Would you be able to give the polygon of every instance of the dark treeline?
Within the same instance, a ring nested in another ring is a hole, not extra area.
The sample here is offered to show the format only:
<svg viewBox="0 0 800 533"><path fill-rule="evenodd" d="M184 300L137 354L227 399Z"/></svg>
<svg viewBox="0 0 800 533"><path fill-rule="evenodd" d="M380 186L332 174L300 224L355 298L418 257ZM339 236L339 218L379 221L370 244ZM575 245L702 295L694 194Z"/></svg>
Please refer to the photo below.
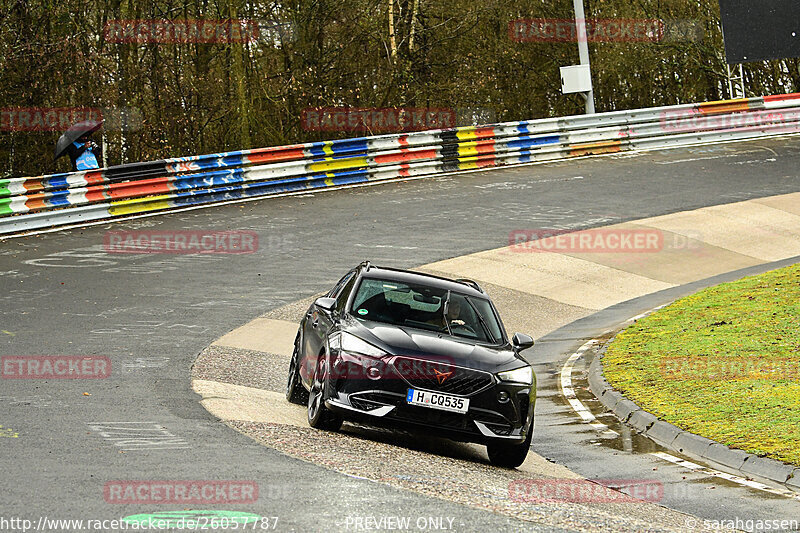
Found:
<svg viewBox="0 0 800 533"><path fill-rule="evenodd" d="M286 0L282 2L221 0L0 0L0 108L106 108L108 164L353 136L363 132L307 131L300 122L304 108L333 106L450 108L461 110L461 123L470 121L469 107L474 115L504 121L577 114L584 110L581 96L560 94L559 67L579 62L575 42L518 42L510 37L509 22L522 18L571 18L571 0ZM668 27L662 42L592 42L590 46L597 110L604 111L728 98L728 90L717 0L585 0L587 19L663 19ZM211 43L126 43L109 37L108 25L121 20L247 20L258 24L257 38ZM67 160L53 164L51 154L58 132L19 131L5 123L0 134L0 176L32 175L68 169ZM793 60L748 64L744 70L748 95L792 92L800 86L799 61Z"/></svg>

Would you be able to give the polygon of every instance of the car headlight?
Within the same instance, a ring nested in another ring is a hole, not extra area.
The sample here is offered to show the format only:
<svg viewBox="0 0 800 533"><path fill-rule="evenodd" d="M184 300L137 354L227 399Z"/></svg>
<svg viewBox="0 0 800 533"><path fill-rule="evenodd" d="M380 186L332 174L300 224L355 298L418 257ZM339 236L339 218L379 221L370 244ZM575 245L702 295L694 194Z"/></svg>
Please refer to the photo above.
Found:
<svg viewBox="0 0 800 533"><path fill-rule="evenodd" d="M533 380L533 372L532 367L526 366L517 369L498 373L497 375L502 381L515 382L517 383L532 384Z"/></svg>
<svg viewBox="0 0 800 533"><path fill-rule="evenodd" d="M342 331L340 339L340 347L341 351L354 354L364 355L372 357L382 357L388 354L387 353L355 336Z"/></svg>

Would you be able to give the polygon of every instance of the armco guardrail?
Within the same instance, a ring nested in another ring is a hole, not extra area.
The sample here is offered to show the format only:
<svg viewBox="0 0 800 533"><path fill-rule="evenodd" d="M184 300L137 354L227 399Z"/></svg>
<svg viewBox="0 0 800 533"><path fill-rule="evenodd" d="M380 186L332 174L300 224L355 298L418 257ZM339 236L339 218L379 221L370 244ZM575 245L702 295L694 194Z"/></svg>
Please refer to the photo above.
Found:
<svg viewBox="0 0 800 533"><path fill-rule="evenodd" d="M508 123L484 126L387 135L222 153L123 165L100 170L0 180L0 234L9 234L56 226L223 201L280 194L320 188L390 180L464 170L616 152L651 149L800 132L800 93L793 94Z"/></svg>

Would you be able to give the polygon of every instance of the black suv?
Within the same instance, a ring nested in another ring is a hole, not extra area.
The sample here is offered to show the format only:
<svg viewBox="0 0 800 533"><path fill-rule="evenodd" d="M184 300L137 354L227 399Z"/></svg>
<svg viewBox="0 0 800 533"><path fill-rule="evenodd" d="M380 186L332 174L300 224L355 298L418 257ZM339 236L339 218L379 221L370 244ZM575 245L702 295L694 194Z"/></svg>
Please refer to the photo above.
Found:
<svg viewBox="0 0 800 533"><path fill-rule="evenodd" d="M485 443L492 464L512 468L523 464L532 440L536 382L532 368L519 354L534 343L529 336L517 333L509 340L493 303L476 282L462 279L452 280L408 271L372 266L367 261L346 274L325 297L318 298L310 307L299 328L290 365L286 396L293 403L307 404L309 424L315 428L338 431L344 418L379 425L392 425L467 442Z"/></svg>

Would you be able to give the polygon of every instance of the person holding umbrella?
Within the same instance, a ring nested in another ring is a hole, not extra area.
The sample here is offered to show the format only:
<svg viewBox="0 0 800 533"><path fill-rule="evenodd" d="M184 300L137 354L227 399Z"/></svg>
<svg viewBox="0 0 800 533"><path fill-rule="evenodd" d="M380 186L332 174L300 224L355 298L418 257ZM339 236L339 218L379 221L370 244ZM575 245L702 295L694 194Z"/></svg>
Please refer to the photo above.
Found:
<svg viewBox="0 0 800 533"><path fill-rule="evenodd" d="M102 160L100 150L97 144L91 140L91 135L102 127L103 121L98 121L88 120L76 124L70 127L59 139L55 147L54 156L56 160L66 154L70 157L73 171L93 170L100 168L98 161Z"/></svg>

